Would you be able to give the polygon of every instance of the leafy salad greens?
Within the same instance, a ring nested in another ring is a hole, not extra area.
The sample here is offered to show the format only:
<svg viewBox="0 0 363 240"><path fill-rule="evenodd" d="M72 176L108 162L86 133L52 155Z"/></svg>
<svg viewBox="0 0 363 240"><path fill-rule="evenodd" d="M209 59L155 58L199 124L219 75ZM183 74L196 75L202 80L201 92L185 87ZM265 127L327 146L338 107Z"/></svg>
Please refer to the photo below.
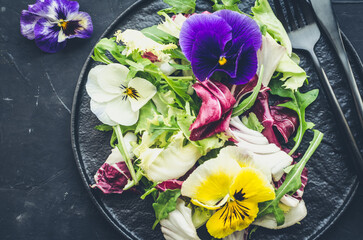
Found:
<svg viewBox="0 0 363 240"><path fill-rule="evenodd" d="M95 175L95 184L91 186L107 194L120 194L130 189L137 189L142 192L141 199L152 198L156 219L152 229L159 226L166 239L199 239L197 229L205 226L211 237L221 239L228 237L246 237L248 230L252 225L275 229L288 227L301 221L307 213L302 197L307 180L306 164L324 137L305 116L306 109L315 101L319 93L317 89L303 92L299 89L306 81L306 73L299 65L298 56L292 52L291 43L285 30L274 14L267 0L257 0L251 10L251 15L244 13L238 8L239 0L211 0L214 12L195 13L196 1L164 0L170 7L157 12L162 18L159 24L140 30L118 30L113 37L100 40L94 48L93 61L100 63L90 70L86 87L87 92L91 98L90 109L102 123L94 128L100 131L113 131L110 141L111 153ZM300 160L294 159L306 132L313 129L314 137ZM287 142L294 142L292 149L287 149ZM279 101L272 102L269 98L271 94Z"/></svg>

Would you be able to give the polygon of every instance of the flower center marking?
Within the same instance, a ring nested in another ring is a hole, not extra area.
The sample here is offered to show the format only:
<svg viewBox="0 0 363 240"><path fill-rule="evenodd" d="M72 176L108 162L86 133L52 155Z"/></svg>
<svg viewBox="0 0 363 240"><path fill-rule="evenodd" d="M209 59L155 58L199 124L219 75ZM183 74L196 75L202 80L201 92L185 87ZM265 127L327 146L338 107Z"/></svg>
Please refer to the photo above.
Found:
<svg viewBox="0 0 363 240"><path fill-rule="evenodd" d="M226 64L227 63L227 59L224 57L220 57L218 63L219 61L220 66L222 66Z"/></svg>
<svg viewBox="0 0 363 240"><path fill-rule="evenodd" d="M64 31L67 27L68 22L63 20L64 19L60 19L58 23L58 26L62 28Z"/></svg>
<svg viewBox="0 0 363 240"><path fill-rule="evenodd" d="M137 90L131 87L126 87L122 85L121 88L124 89L123 94L124 94L123 99L124 100L128 97L132 98L136 100L139 100L137 99L141 97L140 96Z"/></svg>

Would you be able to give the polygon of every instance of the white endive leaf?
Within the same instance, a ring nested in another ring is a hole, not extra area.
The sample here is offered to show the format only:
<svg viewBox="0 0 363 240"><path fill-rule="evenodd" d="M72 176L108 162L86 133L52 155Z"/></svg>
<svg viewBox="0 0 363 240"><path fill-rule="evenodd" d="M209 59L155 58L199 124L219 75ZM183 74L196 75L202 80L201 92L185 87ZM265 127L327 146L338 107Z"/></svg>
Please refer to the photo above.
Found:
<svg viewBox="0 0 363 240"><path fill-rule="evenodd" d="M245 231L245 230L241 230L243 231L237 231L230 235L222 239L225 240L242 240L244 239Z"/></svg>
<svg viewBox="0 0 363 240"><path fill-rule="evenodd" d="M189 169L193 167L196 162L201 156L201 155L197 147L190 143L184 146L183 147L183 142L185 138L182 132L180 132L173 136L170 140L171 143L165 148L161 149L157 148L149 148L140 152L140 157L141 161L140 166L144 171L147 178L154 182L160 182L165 181L171 179L177 179L185 174Z"/></svg>
<svg viewBox="0 0 363 240"><path fill-rule="evenodd" d="M257 72L260 72L260 69L262 65L264 66L262 80L262 84L267 87L269 83L276 69L276 68L284 54L286 54L286 48L280 45L267 33L266 32L266 36L262 36L262 44L261 49L259 49L257 53L258 61L258 68Z"/></svg>
<svg viewBox="0 0 363 240"><path fill-rule="evenodd" d="M275 218L273 214L269 214L253 222L254 225L260 226L271 229L280 229L284 228L289 227L304 219L307 214L307 210L305 204L303 200L301 200L299 204L295 208L291 208L286 214L285 212L285 222L283 225L277 226L276 218Z"/></svg>
<svg viewBox="0 0 363 240"><path fill-rule="evenodd" d="M164 219L160 221L161 226L161 230L166 240L199 240L196 230L192 222L191 209L185 206L185 202L178 198L176 209L170 213L169 212L168 218Z"/></svg>

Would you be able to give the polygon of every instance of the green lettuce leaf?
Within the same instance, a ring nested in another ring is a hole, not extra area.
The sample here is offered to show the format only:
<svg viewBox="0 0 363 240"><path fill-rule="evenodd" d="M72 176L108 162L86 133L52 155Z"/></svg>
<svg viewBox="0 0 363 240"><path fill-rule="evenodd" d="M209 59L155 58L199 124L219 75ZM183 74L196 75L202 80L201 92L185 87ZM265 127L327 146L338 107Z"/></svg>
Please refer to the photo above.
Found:
<svg viewBox="0 0 363 240"><path fill-rule="evenodd" d="M295 138L294 136L295 145L289 154L294 153L301 143L303 136L308 129L312 129L315 125L311 122L306 122L305 117L305 111L307 107L315 101L319 93L319 89L315 89L305 93L301 93L298 91L294 91L287 89L282 88L282 82L274 78L270 83L269 87L271 88L271 94L279 96L285 98L290 98L290 101L277 105L280 106L285 107L295 111L298 115L299 119L299 125Z"/></svg>
<svg viewBox="0 0 363 240"><path fill-rule="evenodd" d="M153 230L159 222L163 219L167 218L170 212L174 211L176 208L177 200L181 193L179 188L174 190L168 190L164 192L161 192L155 203L153 203L154 213L155 211L156 220L152 228Z"/></svg>
<svg viewBox="0 0 363 240"><path fill-rule="evenodd" d="M154 26L146 28L140 31L145 35L145 36L159 43L164 44L175 43L175 45L178 41L178 39L167 33L157 28L157 25L154 25Z"/></svg>
<svg viewBox="0 0 363 240"><path fill-rule="evenodd" d="M112 126L111 126L104 124L100 124L102 125L98 125L93 128L99 131L105 131L103 132L111 131L113 130Z"/></svg>
<svg viewBox="0 0 363 240"><path fill-rule="evenodd" d="M286 176L284 183L276 190L275 194L276 196L274 200L269 201L259 204L259 209L258 218L265 216L267 214L274 214L278 226L283 224L285 220L283 210L279 208L278 204L281 198L286 194L293 195L301 186L301 174L307 162L320 144L323 138L323 134L317 130L313 130L314 132L314 138L310 143L309 147L300 161L296 164L294 166L289 172Z"/></svg>
<svg viewBox="0 0 363 240"><path fill-rule="evenodd" d="M281 23L277 18L274 13L268 1L266 0L256 0L255 5L252 9L253 17L257 22L260 26L261 26L265 25L267 28L267 32L278 42L283 46L286 47L287 51L289 55L290 56L292 52L292 46L290 40L286 31Z"/></svg>
<svg viewBox="0 0 363 240"><path fill-rule="evenodd" d="M163 0L165 3L171 6L171 8L164 9L158 12L158 14L161 14L162 12L166 13L170 13L179 14L177 13L191 14L195 12L196 3L196 0Z"/></svg>
<svg viewBox="0 0 363 240"><path fill-rule="evenodd" d="M234 11L241 13L242 13L238 6L238 4L242 1L238 0L210 0L214 3L213 8L213 10L216 11L224 9L226 9Z"/></svg>
<svg viewBox="0 0 363 240"><path fill-rule="evenodd" d="M242 120L243 124L248 128L259 132L262 132L264 128L262 124L259 121L256 115L252 112L247 116L243 116L241 120Z"/></svg>
<svg viewBox="0 0 363 240"><path fill-rule="evenodd" d="M296 90L302 86L307 78L306 72L301 68L298 64L299 59L297 55L293 53L291 58L286 54L282 57L276 69L277 72L281 72L284 76L279 80L284 81L283 87L286 88L290 89L295 91Z"/></svg>
<svg viewBox="0 0 363 240"><path fill-rule="evenodd" d="M113 63L113 61L106 56L107 51L119 62L124 65L126 64L125 59L126 61L126 56L122 55L121 53L125 48L124 46L120 46L115 42L115 38L102 38L96 45L94 49L94 53L92 57L93 60L96 61L102 62L108 64Z"/></svg>

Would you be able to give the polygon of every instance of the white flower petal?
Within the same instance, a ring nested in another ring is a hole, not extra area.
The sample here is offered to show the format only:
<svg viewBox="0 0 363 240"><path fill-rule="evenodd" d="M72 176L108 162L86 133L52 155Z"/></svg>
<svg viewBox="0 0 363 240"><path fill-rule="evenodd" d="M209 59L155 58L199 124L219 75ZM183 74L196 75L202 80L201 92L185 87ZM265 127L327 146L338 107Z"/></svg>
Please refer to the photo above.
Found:
<svg viewBox="0 0 363 240"><path fill-rule="evenodd" d="M128 87L132 87L132 88L136 89L140 97L136 99L129 97L128 98L131 104L131 107L134 112L138 111L141 107L142 107L156 94L157 90L155 86L153 84L146 80L142 78L136 77L129 82Z"/></svg>
<svg viewBox="0 0 363 240"><path fill-rule="evenodd" d="M168 76L175 72L176 70L176 68L172 67L169 63L169 62L174 64L176 63L173 60L169 61L155 62L154 64L158 66L163 73Z"/></svg>
<svg viewBox="0 0 363 240"><path fill-rule="evenodd" d="M100 87L105 91L112 94L120 94L124 91L121 89L122 85L126 87L127 85L126 79L129 72L128 68L120 64L114 63L107 65L100 71L96 72L97 74L97 80Z"/></svg>
<svg viewBox="0 0 363 240"><path fill-rule="evenodd" d="M92 99L93 100L100 103L105 102L111 101L113 99L121 95L119 94L114 94L106 92L100 87L97 80L99 75L101 75L102 71L106 66L107 65L99 65L91 69L88 75L88 79L86 85L86 89L88 94Z"/></svg>
<svg viewBox="0 0 363 240"><path fill-rule="evenodd" d="M91 110L101 122L108 125L113 126L117 125L117 123L110 118L107 114L106 111L107 103L99 103L95 101L91 100L90 103L90 108Z"/></svg>
<svg viewBox="0 0 363 240"><path fill-rule="evenodd" d="M126 99L122 101L122 98L117 98L107 103L106 112L108 116L109 116L111 120L121 125L126 126L130 126L134 124L138 121L139 112L138 111L136 112L132 111L130 102Z"/></svg>

